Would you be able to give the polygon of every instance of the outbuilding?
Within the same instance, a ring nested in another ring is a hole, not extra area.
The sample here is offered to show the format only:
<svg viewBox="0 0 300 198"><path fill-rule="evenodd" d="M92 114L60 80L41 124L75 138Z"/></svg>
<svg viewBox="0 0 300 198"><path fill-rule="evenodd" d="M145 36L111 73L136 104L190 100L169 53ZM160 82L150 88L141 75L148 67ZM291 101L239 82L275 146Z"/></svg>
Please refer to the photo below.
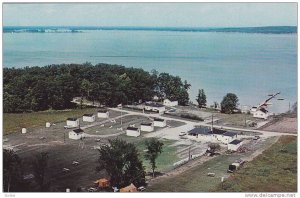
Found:
<svg viewBox="0 0 300 198"><path fill-rule="evenodd" d="M261 108L259 109L253 113L253 117L258 118L267 119L269 115L268 111L264 108Z"/></svg>
<svg viewBox="0 0 300 198"><path fill-rule="evenodd" d="M165 127L166 125L166 120L165 119L155 118L154 119L154 126L159 127Z"/></svg>
<svg viewBox="0 0 300 198"><path fill-rule="evenodd" d="M239 147L243 144L243 141L239 140L234 140L229 143L228 144L228 150L235 151L237 151Z"/></svg>
<svg viewBox="0 0 300 198"><path fill-rule="evenodd" d="M136 127L127 127L126 131L126 135L129 136L137 137L140 136L140 129Z"/></svg>
<svg viewBox="0 0 300 198"><path fill-rule="evenodd" d="M72 139L77 140L82 139L84 136L84 131L83 130L79 128L80 129L75 129L69 132L69 139Z"/></svg>
<svg viewBox="0 0 300 198"><path fill-rule="evenodd" d="M141 131L151 132L154 131L154 125L151 121L151 123L141 123Z"/></svg>
<svg viewBox="0 0 300 198"><path fill-rule="evenodd" d="M86 122L93 122L97 119L96 118L94 114L84 114L83 117L83 121Z"/></svg>
<svg viewBox="0 0 300 198"><path fill-rule="evenodd" d="M178 101L172 101L168 99L164 99L163 104L166 106L171 107L178 106Z"/></svg>
<svg viewBox="0 0 300 198"><path fill-rule="evenodd" d="M66 122L67 126L70 127L78 127L79 125L79 119L77 118L68 118Z"/></svg>
<svg viewBox="0 0 300 198"><path fill-rule="evenodd" d="M109 118L109 111L106 109L99 109L97 114L98 118Z"/></svg>
<svg viewBox="0 0 300 198"><path fill-rule="evenodd" d="M152 111L162 114L166 111L164 110L166 110L164 105L158 103L148 102L146 103L145 104L144 109L148 111Z"/></svg>
<svg viewBox="0 0 300 198"><path fill-rule="evenodd" d="M228 132L230 131L223 133L222 135L218 136L218 141L220 141L222 143L227 145L228 143L233 141L233 140L237 139L237 133L233 132Z"/></svg>

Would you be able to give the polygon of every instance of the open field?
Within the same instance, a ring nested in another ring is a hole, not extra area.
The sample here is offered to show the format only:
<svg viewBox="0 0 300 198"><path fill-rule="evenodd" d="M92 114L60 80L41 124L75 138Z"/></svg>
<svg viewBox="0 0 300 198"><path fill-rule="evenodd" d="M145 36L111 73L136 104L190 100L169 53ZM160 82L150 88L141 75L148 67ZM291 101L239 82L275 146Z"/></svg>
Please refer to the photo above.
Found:
<svg viewBox="0 0 300 198"><path fill-rule="evenodd" d="M250 162L243 168L234 173L228 180L224 182L223 187L220 185L213 191L238 192L236 191L245 192L297 192L297 137L289 136L282 136L277 143L265 151L260 155Z"/></svg>
<svg viewBox="0 0 300 198"><path fill-rule="evenodd" d="M81 117L82 119L82 115L86 113L96 113L98 109L94 108L87 108L85 109L75 109L56 111L55 110L38 112L26 113L4 113L3 116L3 128L4 134L7 134L15 132L21 132L22 127L23 128L27 128L31 129L39 127L44 127L46 122L48 122L55 123L64 121L69 117ZM110 112L110 117L114 117L119 116L119 113L115 112Z"/></svg>
<svg viewBox="0 0 300 198"><path fill-rule="evenodd" d="M293 133L291 132L297 133L297 115L295 114L281 114L283 115L276 116L273 118L271 122L260 128L267 131L276 131L286 133Z"/></svg>
<svg viewBox="0 0 300 198"><path fill-rule="evenodd" d="M225 154L211 158L195 166L180 174L174 174L174 176L170 176L162 179L155 180L148 185L147 191L152 192L206 192L213 191L221 182L221 177L228 178L231 174L227 173L228 165L239 159L245 159L251 158L252 155L256 155L256 151L260 149L264 149L274 142L277 138L267 138L269 139L256 141L249 143L249 145L252 145L252 149L245 153L236 153L225 155ZM206 173L216 173L215 177L208 177ZM189 166L189 164L186 165Z"/></svg>

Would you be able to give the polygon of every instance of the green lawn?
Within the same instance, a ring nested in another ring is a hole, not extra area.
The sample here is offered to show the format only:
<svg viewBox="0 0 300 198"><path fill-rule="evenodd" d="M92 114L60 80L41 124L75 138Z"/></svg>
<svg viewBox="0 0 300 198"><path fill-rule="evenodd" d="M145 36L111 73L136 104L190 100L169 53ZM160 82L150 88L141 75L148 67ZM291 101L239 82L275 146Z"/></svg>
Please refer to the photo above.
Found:
<svg viewBox="0 0 300 198"><path fill-rule="evenodd" d="M4 134L7 134L18 131L21 131L21 128L32 128L44 126L46 122L50 122L52 123L64 121L69 117L79 117L86 113L96 112L96 108L89 108L85 109L80 109L64 110L58 111L52 110L39 112L25 113L4 113L3 116L3 120Z"/></svg>
<svg viewBox="0 0 300 198"><path fill-rule="evenodd" d="M236 191L245 192L297 192L297 137L291 136L282 136L278 142L265 151L259 156L249 163L248 162L247 166L233 174L231 178L223 183L223 188L220 184L215 191L238 192Z"/></svg>

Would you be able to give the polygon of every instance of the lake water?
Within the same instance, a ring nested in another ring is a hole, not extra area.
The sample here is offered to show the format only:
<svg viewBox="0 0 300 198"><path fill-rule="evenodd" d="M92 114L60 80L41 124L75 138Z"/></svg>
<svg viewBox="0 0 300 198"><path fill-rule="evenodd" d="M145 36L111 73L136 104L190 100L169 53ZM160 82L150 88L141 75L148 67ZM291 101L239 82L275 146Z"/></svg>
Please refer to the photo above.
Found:
<svg viewBox="0 0 300 198"><path fill-rule="evenodd" d="M224 95L229 92L236 93L241 105L256 105L266 99L268 94L279 92L284 101L273 100L270 110L278 113L289 109L289 105L297 101L297 34L271 34L195 32L148 31L95 30L79 33L3 33L3 67L43 66L48 64L69 63L79 63L90 62L94 64L101 63L119 64L129 67L138 67L150 71L154 69L160 72L167 72L171 74L180 76L183 80L187 80L192 86L189 92L191 101L195 102L198 89L204 88L209 105L216 101L220 103Z"/></svg>

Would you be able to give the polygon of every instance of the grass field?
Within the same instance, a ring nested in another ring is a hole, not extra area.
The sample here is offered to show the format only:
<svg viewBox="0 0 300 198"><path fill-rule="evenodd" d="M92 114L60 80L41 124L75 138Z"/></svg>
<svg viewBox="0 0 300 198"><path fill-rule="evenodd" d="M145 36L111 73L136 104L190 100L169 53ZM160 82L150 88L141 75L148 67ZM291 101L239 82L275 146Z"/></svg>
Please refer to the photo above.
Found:
<svg viewBox="0 0 300 198"><path fill-rule="evenodd" d="M96 108L88 108L84 109L74 109L68 110L54 111L56 110L38 112L26 113L4 113L3 116L3 128L4 134L7 134L18 131L21 131L21 128L34 128L44 126L46 122L50 122L52 123L64 121L69 117L79 117L86 113L96 112Z"/></svg>
<svg viewBox="0 0 300 198"><path fill-rule="evenodd" d="M231 178L223 183L223 188L221 185L214 191L239 192L297 192L297 137L291 136L282 136L278 142L265 151L259 156L249 163L248 162L247 166L233 174Z"/></svg>

